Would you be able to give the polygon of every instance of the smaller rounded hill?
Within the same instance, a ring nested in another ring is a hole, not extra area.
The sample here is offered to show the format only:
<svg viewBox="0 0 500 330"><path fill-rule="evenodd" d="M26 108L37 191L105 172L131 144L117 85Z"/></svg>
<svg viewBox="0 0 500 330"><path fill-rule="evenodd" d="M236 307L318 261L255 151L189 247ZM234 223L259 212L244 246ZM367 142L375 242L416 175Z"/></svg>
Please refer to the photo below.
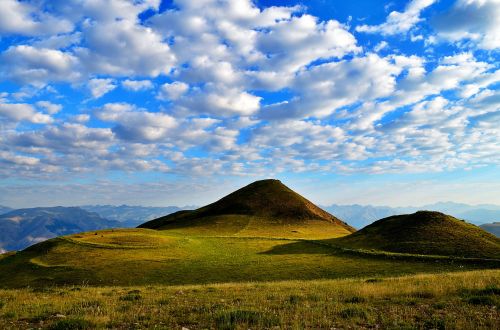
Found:
<svg viewBox="0 0 500 330"><path fill-rule="evenodd" d="M318 233L324 233L325 237L343 236L352 233L355 229L334 216L318 207L308 200L286 186L278 180L270 179L254 182L234 192L211 204L192 211L180 211L142 224L139 228L160 229L177 229L181 228L200 231L202 227L205 233L210 232L224 233L232 235L236 234L261 235L266 234L266 230L274 232L274 236L280 231L280 235L289 236L286 232L295 233L299 236L314 236Z"/></svg>
<svg viewBox="0 0 500 330"><path fill-rule="evenodd" d="M350 248L363 249L373 249L391 252L475 258L485 258L500 259L500 239L476 226L442 213L430 211L419 211L413 214L392 216L379 220L348 236L342 237L334 240L335 244Z"/></svg>

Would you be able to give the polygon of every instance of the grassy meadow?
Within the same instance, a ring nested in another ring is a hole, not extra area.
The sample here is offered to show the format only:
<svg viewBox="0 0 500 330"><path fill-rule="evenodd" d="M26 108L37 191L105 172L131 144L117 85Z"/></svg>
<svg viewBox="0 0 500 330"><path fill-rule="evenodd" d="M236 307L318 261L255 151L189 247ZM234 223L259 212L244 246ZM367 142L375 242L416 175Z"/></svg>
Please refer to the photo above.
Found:
<svg viewBox="0 0 500 330"><path fill-rule="evenodd" d="M102 328L131 329L135 328L176 329L186 328L191 329L238 329L285 328L289 329L322 328L445 329L500 329L500 270L485 270L479 271L405 276L401 277L271 282L267 283L237 283L173 286L108 286L104 287L74 286L0 290L0 329L34 328L65 329L87 329Z"/></svg>
<svg viewBox="0 0 500 330"><path fill-rule="evenodd" d="M39 244L13 255L0 259L0 287L6 288L19 287L41 287L55 285L174 285L261 281L304 280L331 279L355 277L384 277L408 274L458 271L498 267L498 262L492 265L484 262L470 262L453 260L445 257L440 259L380 253L363 253L359 251L346 251L317 240L292 237L295 233L288 237L264 237L240 235L216 236L200 236L208 233L203 230L190 236L181 231L169 230L160 231L145 229L120 229L84 233L53 239ZM279 231L275 235L285 234Z"/></svg>

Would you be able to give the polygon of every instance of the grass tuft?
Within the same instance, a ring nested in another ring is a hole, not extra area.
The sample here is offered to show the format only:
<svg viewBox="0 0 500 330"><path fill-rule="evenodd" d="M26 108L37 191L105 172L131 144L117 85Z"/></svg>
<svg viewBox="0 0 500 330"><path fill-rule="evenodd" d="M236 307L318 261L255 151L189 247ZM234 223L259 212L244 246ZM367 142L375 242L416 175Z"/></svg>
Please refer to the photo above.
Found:
<svg viewBox="0 0 500 330"><path fill-rule="evenodd" d="M367 313L365 309L358 307L348 307L350 308L343 309L339 314L341 317L345 319L356 318L366 319L367 317Z"/></svg>
<svg viewBox="0 0 500 330"><path fill-rule="evenodd" d="M51 330L81 330L94 329L95 325L89 321L82 319L76 318L74 319L66 319L58 321L53 324L48 328Z"/></svg>
<svg viewBox="0 0 500 330"><path fill-rule="evenodd" d="M142 296L138 293L132 291L121 297L120 298L121 301L138 301L142 299Z"/></svg>
<svg viewBox="0 0 500 330"><path fill-rule="evenodd" d="M345 304L346 303L349 303L354 304L363 303L367 300L363 297L358 296L354 296L344 299Z"/></svg>
<svg viewBox="0 0 500 330"><path fill-rule="evenodd" d="M277 317L267 315L261 312L248 310L233 310L235 311L223 312L218 315L215 320L217 329L235 329L244 325L247 326L251 326L270 327L279 325L279 321Z"/></svg>

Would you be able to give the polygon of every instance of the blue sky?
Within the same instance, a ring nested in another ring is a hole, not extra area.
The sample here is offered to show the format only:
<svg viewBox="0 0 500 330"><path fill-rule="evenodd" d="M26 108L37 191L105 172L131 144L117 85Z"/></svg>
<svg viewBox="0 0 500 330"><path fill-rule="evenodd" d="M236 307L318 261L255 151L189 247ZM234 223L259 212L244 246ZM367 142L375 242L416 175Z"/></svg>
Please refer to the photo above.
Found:
<svg viewBox="0 0 500 330"><path fill-rule="evenodd" d="M202 205L254 180L275 177L317 203L368 204L397 206L420 205L441 201L500 204L500 94L499 90L500 0L331 1L159 0L26 1L4 0L0 2L0 204L16 207L89 204Z"/></svg>

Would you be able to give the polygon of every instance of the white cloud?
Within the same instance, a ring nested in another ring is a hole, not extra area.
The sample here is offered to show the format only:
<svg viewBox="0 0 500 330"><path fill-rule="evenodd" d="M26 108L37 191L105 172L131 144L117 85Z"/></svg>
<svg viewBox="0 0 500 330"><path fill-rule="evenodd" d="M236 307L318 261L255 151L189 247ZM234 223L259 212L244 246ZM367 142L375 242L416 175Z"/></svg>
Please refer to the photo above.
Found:
<svg viewBox="0 0 500 330"><path fill-rule="evenodd" d="M117 86L114 79L101 79L95 78L90 80L87 84L87 87L91 93L92 97L96 99L101 97L111 91L115 89Z"/></svg>
<svg viewBox="0 0 500 330"><path fill-rule="evenodd" d="M70 82L79 79L82 75L75 69L78 64L78 59L70 54L56 50L43 48L37 48L25 45L12 46L0 55L0 69L3 79L10 79L25 84L29 84L37 86L43 86L52 81L59 82Z"/></svg>
<svg viewBox="0 0 500 330"><path fill-rule="evenodd" d="M52 122L53 120L50 116L42 113L36 112L32 105L28 104L21 103L17 104L9 103L0 104L0 117L3 117L11 121L18 122L25 121L30 122L36 124L47 124Z"/></svg>
<svg viewBox="0 0 500 330"><path fill-rule="evenodd" d="M436 2L436 0L411 0L406 7L404 12L400 12L394 11L390 13L385 22L379 25L361 25L357 27L355 31L369 33L379 33L383 35L389 35L404 34L411 30L415 25L423 20L420 16L422 11Z"/></svg>
<svg viewBox="0 0 500 330"><path fill-rule="evenodd" d="M71 22L61 17L56 17L42 10L36 3L23 2L15 0L2 0L0 3L0 35L15 35L36 36L63 33L71 31L74 28Z"/></svg>
<svg viewBox="0 0 500 330"><path fill-rule="evenodd" d="M82 47L75 50L75 54L90 72L98 74L107 74L115 76L144 76L155 77L161 74L168 74L175 63L175 56L171 51L169 45L163 42L162 37L150 28L139 25L134 21L125 20L103 23L88 23L83 29L87 47Z"/></svg>
<svg viewBox="0 0 500 330"><path fill-rule="evenodd" d="M33 166L39 164L40 160L40 159L33 157L29 157L17 155L11 153L5 152L0 151L0 161L4 163L9 163L14 165L27 166Z"/></svg>
<svg viewBox="0 0 500 330"><path fill-rule="evenodd" d="M189 88L188 84L182 82L176 81L177 82L163 84L160 88L157 98L161 100L176 100L180 98L181 96L187 92Z"/></svg>
<svg viewBox="0 0 500 330"><path fill-rule="evenodd" d="M58 104L55 104L48 101L39 101L35 104L39 107L44 108L47 113L52 115L55 114L56 114L62 110L62 105Z"/></svg>
<svg viewBox="0 0 500 330"><path fill-rule="evenodd" d="M292 88L297 93L296 97L289 101L271 105L263 108L260 114L262 118L269 119L318 117L325 117L330 115L340 108L358 102L372 100L389 95L395 90L396 82L395 78L402 71L399 67L373 53L364 57L356 58L350 61L344 61L322 64L314 67L309 70L300 72L293 83Z"/></svg>
<svg viewBox="0 0 500 330"><path fill-rule="evenodd" d="M134 80L126 79L121 83L124 88L131 91L135 91L135 92L148 90L153 88L153 83L149 80Z"/></svg>
<svg viewBox="0 0 500 330"><path fill-rule="evenodd" d="M104 121L108 121L114 123L113 131L120 139L143 143L149 143L163 140L171 130L178 125L174 117L163 113L156 113L139 110L135 106L125 103L108 103L102 109L98 109L94 112L98 118Z"/></svg>
<svg viewBox="0 0 500 330"><path fill-rule="evenodd" d="M481 48L491 50L500 48L500 0L457 0L452 8L440 14L433 18L432 23L436 30L440 38L453 42L457 42L463 40L471 40Z"/></svg>
<svg viewBox="0 0 500 330"><path fill-rule="evenodd" d="M179 100L178 105L181 108L191 113L206 114L212 115L218 117L232 116L239 115L248 116L256 113L260 108L261 97L256 96L240 89L221 86L208 85L202 90L197 90L186 97Z"/></svg>
<svg viewBox="0 0 500 330"><path fill-rule="evenodd" d="M381 42L377 44L374 48L375 53L376 52L380 52L382 50L387 48L388 47L388 43L385 41L381 41Z"/></svg>
<svg viewBox="0 0 500 330"><path fill-rule="evenodd" d="M340 58L349 53L357 52L360 50L356 44L356 39L347 31L345 27L338 22L333 20L319 23L315 17L308 15L303 15L299 17L293 17L289 20L279 22L266 32L260 34L256 37L257 47L260 52L266 55L266 59L262 59L260 62L264 69L281 71L295 71L317 59Z"/></svg>

